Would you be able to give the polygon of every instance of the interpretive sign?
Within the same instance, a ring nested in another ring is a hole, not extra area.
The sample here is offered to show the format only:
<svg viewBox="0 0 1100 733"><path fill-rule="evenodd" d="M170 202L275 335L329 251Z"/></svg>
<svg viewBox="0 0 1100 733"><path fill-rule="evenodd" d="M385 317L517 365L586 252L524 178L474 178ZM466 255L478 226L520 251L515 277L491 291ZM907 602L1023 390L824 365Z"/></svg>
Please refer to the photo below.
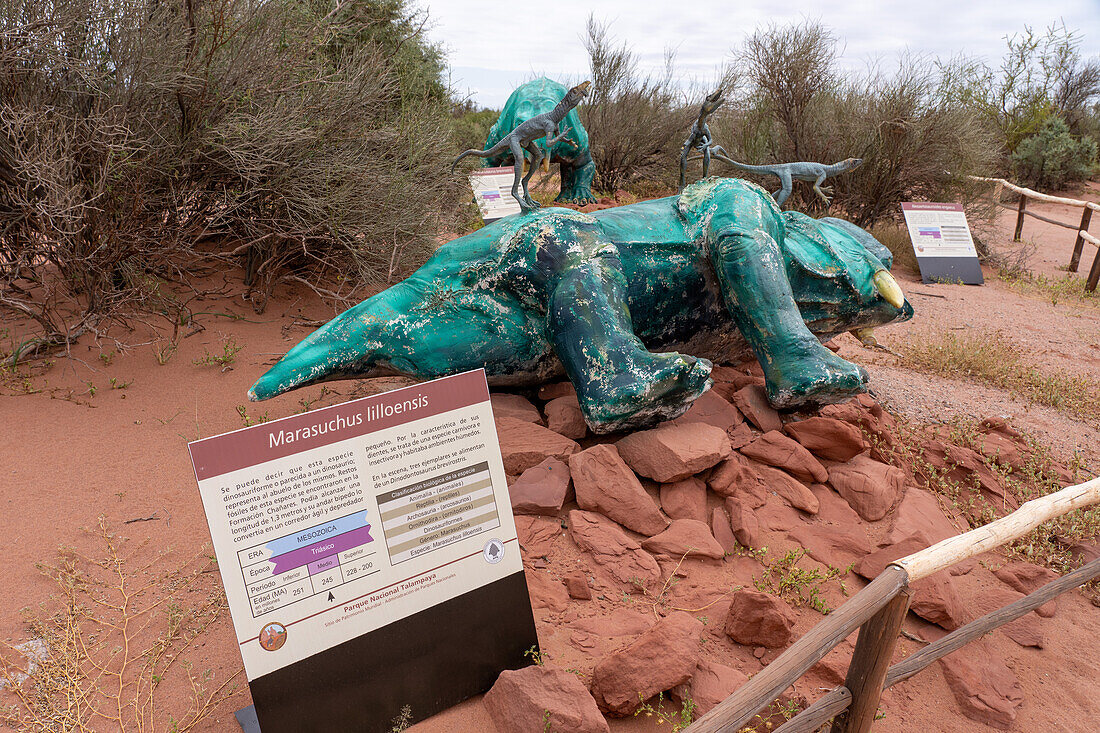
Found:
<svg viewBox="0 0 1100 733"><path fill-rule="evenodd" d="M511 193L514 177L514 167L508 166L477 169L468 174L476 202L482 215L483 221L487 224L509 215L521 213L521 207Z"/></svg>
<svg viewBox="0 0 1100 733"><path fill-rule="evenodd" d="M902 204L903 212L910 237L921 273L923 282L961 282L967 284L983 284L984 280L963 206L956 203L907 202Z"/></svg>
<svg viewBox="0 0 1100 733"><path fill-rule="evenodd" d="M484 372L478 370L281 419L195 442L189 446L258 720L263 733L347 730L388 730L407 704L415 721L489 688L501 670L528 664L524 655L537 641ZM238 714L245 729L257 724Z"/></svg>

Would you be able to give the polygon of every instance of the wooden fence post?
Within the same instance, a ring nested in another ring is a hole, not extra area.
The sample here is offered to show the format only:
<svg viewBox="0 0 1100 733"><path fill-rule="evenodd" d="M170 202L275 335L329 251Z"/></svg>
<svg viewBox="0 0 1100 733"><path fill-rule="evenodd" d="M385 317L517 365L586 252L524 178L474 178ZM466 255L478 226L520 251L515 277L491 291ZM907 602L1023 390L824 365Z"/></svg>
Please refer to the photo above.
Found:
<svg viewBox="0 0 1100 733"><path fill-rule="evenodd" d="M1092 264L1085 288L1086 292L1095 292L1100 281L1100 247L1098 247L1096 256Z"/></svg>
<svg viewBox="0 0 1100 733"><path fill-rule="evenodd" d="M880 702L884 684L901 628L908 610L910 598L909 592L906 588L861 627L856 646L846 677L845 686L852 693L852 699L847 711L838 717L832 728L832 733L868 733L874 721Z"/></svg>
<svg viewBox="0 0 1100 733"><path fill-rule="evenodd" d="M1013 242L1019 242L1021 238L1024 221L1027 198L1025 194L1021 193L1019 198L1018 213Z"/></svg>
<svg viewBox="0 0 1100 733"><path fill-rule="evenodd" d="M1083 211L1082 218L1069 265L1069 272L1077 272L1084 244L1084 239L1079 232L1087 232L1091 222L1092 209L1086 205Z"/></svg>

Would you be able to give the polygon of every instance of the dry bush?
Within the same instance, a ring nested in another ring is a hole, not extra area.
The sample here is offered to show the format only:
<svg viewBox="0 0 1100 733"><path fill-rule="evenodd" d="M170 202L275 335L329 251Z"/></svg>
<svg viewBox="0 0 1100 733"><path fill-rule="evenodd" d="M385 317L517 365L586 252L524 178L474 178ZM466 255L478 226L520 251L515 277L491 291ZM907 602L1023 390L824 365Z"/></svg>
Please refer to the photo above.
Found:
<svg viewBox="0 0 1100 733"><path fill-rule="evenodd" d="M638 179L665 181L678 155L681 144L687 136L697 108L693 109L674 80L674 59L671 53L666 53L664 72L659 75L642 76L638 69L638 61L627 45L616 45L606 26L589 16L586 28L585 47L589 55L592 85L590 94L578 109L581 120L589 134L590 152L596 166L594 189L611 194Z"/></svg>
<svg viewBox="0 0 1100 733"><path fill-rule="evenodd" d="M91 557L72 549L64 550L55 564L40 568L57 586L58 594L41 608L25 611L31 641L18 645L0 644L0 678L14 702L0 712L0 720L19 733L89 733L106 730L181 733L194 729L210 717L244 680L235 680L241 669L218 678L213 671L193 669L194 649L203 641L205 633L227 610L225 598L204 554L179 562L143 543L132 548L101 519L94 534L101 546ZM166 705L171 697L184 702Z"/></svg>
<svg viewBox="0 0 1100 733"><path fill-rule="evenodd" d="M40 334L23 342L22 353L69 341L107 317L133 307L157 310L163 280L185 281L202 259L243 265L256 309L261 311L274 285L284 278L337 279L343 295L362 282L385 280L421 260L432 250L434 232L462 194L444 170L452 150L446 93L438 79L441 62L419 38L416 18L404 12L406 0L358 0L304 4L290 0L194 0L184 4L142 0L13 0L0 8L0 307L38 322Z"/></svg>
<svg viewBox="0 0 1100 733"><path fill-rule="evenodd" d="M746 94L728 106L714 124L717 139L735 159L751 164L808 160L830 164L851 156L864 159L862 166L828 181L835 188L833 211L865 227L900 218L900 203L909 200L961 200L971 205L970 214L983 218L993 213L990 203L978 208L979 197L989 189L968 180L967 175L995 170L999 148L977 113L956 94L959 67L922 57L903 54L890 74L876 69L861 75L840 73L836 38L816 22L799 25L767 28L751 36L740 54L751 84ZM795 183L791 204L819 212L822 207L807 185ZM777 189L775 177L747 175L771 190ZM722 174L743 175L718 164Z"/></svg>

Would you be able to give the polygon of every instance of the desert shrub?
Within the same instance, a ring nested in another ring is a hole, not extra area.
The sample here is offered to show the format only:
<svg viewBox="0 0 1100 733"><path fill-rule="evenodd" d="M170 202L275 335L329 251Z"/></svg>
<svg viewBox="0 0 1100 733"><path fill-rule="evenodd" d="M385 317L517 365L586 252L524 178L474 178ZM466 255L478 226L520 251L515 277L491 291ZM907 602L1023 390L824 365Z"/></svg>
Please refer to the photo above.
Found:
<svg viewBox="0 0 1100 733"><path fill-rule="evenodd" d="M1000 147L976 111L956 94L956 80L962 72L957 64L940 64L926 56L902 55L890 73L875 69L863 74L844 74L838 67L837 38L817 23L772 27L754 33L739 54L750 84L744 95L730 103L712 126L718 140L735 159L754 164L806 160L832 163L850 157L863 158L864 165L827 181L834 189L833 211L865 227L900 217L900 203L907 200L961 200L972 204L985 189L966 178L971 174L987 174L996 168ZM821 212L824 206L808 186L796 183L789 205ZM775 191L776 177L747 175L718 164L718 173L748 177Z"/></svg>
<svg viewBox="0 0 1100 733"><path fill-rule="evenodd" d="M466 105L457 105L453 112L456 141L456 150L464 150L472 148L482 149L485 145L490 130L497 120L500 114L500 110L478 109L467 103Z"/></svg>
<svg viewBox="0 0 1100 733"><path fill-rule="evenodd" d="M674 58L667 52L663 74L642 76L638 69L638 61L627 45L617 45L606 27L590 16L586 28L585 47L589 55L592 85L590 94L577 110L589 135L590 151L596 166L594 189L612 193L637 178L667 178L671 158L678 158L679 147L690 128L693 112L684 106L686 101L675 81Z"/></svg>
<svg viewBox="0 0 1100 733"><path fill-rule="evenodd" d="M1030 136L1021 141L1012 157L1017 177L1027 184L1042 188L1061 188L1071 181L1087 179L1095 169L1097 153L1097 143L1090 138L1075 139L1071 134L1068 125L1058 116L1050 116L1038 133Z"/></svg>
<svg viewBox="0 0 1100 733"><path fill-rule="evenodd" d="M406 11L406 1L195 0L184 4L142 0L16 0L0 5L0 307L37 322L40 333L19 349L24 352L67 341L132 306L163 310L164 281L186 281L198 262L241 264L256 310L261 310L275 284L287 278L318 280L343 278L337 289L344 293L364 281L386 280L431 252L435 228L462 193L444 172L453 147L438 53L418 37L417 16Z"/></svg>

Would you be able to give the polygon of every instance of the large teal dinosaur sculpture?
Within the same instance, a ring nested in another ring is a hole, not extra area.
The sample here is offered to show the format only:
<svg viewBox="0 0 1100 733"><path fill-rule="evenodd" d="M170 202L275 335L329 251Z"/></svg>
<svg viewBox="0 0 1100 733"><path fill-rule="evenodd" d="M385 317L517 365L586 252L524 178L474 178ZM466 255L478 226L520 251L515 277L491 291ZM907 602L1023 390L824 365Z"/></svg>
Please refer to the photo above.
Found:
<svg viewBox="0 0 1100 733"><path fill-rule="evenodd" d="M596 170L590 154L588 135L575 109L571 109L560 124L563 137L547 149L545 143L541 145L545 163L559 163L561 186L556 201L583 205L597 202L590 189ZM569 91L564 85L546 78L539 78L519 86L508 98L497 121L491 129L486 140L486 149L491 149L522 123L538 115L550 112ZM514 157L510 149L498 150L486 159L485 166L498 166L514 164Z"/></svg>
<svg viewBox="0 0 1100 733"><path fill-rule="evenodd" d="M906 319L914 312L888 272L890 252L859 227L838 219L815 220L797 212L781 212L765 190L744 180L712 178L688 186L680 195L587 214L558 208L511 216L446 244L410 278L346 311L306 338L255 383L248 395L256 401L316 382L397 372L427 379L483 366L492 382L504 385L535 384L565 372L574 384L586 421L596 433L645 426L680 414L711 385L709 359L735 362L754 352L763 368L768 396L777 408L835 401L865 390L867 373L823 346L817 339Z"/></svg>

